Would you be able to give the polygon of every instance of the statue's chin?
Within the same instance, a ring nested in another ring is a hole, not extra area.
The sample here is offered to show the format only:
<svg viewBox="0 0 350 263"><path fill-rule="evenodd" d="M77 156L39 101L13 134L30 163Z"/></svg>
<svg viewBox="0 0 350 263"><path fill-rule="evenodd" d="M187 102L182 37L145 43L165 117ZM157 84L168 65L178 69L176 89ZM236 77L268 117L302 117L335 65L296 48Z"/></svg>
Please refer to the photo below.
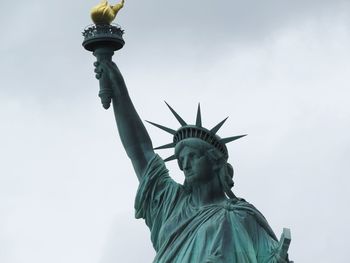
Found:
<svg viewBox="0 0 350 263"><path fill-rule="evenodd" d="M199 184L198 179L195 175L190 175L192 176L186 176L185 181L186 185L190 186L194 186Z"/></svg>
<svg viewBox="0 0 350 263"><path fill-rule="evenodd" d="M198 186L202 184L206 184L208 181L209 180L204 180L204 179L197 175L190 175L192 176L187 176L185 180L186 184L187 185L193 187L194 187Z"/></svg>

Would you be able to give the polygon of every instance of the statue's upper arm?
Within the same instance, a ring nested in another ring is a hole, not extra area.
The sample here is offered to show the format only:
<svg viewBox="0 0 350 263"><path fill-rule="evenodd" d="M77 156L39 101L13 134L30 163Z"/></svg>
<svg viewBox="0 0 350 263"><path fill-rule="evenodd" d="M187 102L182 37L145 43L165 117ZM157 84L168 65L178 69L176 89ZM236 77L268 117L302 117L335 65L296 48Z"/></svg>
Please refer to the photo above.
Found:
<svg viewBox="0 0 350 263"><path fill-rule="evenodd" d="M144 145L139 145L139 146L134 148L134 149L129 148L127 151L130 159L131 159L135 172L139 180L140 180L143 175L144 174L149 162L154 158L155 154L155 153L152 148L150 150L148 146Z"/></svg>

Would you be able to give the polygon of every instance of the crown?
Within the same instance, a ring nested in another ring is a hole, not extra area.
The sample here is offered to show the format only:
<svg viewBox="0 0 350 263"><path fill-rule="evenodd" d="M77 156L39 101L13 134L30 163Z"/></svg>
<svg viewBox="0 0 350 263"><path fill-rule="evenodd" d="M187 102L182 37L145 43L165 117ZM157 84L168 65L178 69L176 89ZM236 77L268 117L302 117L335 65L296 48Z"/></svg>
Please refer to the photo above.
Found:
<svg viewBox="0 0 350 263"><path fill-rule="evenodd" d="M190 138L197 138L202 140L205 142L210 144L219 151L223 154L226 159L228 158L228 153L227 148L225 144L236 140L247 135L241 135L224 138L221 138L216 134L225 122L228 117L223 120L211 129L209 130L202 126L202 121L200 105L199 103L198 106L195 126L187 124L173 108L166 102L165 102L168 107L175 117L179 122L182 126L177 130L176 130L148 121L147 122L173 135L173 142L154 148L155 150L160 149L172 148L176 146L180 141ZM173 160L177 158L175 154L163 160L166 161L164 162Z"/></svg>

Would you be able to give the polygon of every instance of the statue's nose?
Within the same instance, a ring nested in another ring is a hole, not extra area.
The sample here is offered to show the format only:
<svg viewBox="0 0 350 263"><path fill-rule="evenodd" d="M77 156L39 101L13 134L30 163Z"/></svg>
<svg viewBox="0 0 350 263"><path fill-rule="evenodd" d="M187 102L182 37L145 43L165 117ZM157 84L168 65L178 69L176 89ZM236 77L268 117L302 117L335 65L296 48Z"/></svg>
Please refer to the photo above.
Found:
<svg viewBox="0 0 350 263"><path fill-rule="evenodd" d="M189 170L187 169L191 168L190 162L189 159L186 158L183 162L183 169L185 170Z"/></svg>

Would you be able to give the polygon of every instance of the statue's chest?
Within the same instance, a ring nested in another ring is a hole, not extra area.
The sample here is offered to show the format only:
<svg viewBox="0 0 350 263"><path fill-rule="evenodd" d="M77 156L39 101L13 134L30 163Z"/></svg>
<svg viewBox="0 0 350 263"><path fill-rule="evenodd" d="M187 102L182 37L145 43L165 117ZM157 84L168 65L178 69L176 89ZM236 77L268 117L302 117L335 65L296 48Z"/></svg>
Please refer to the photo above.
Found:
<svg viewBox="0 0 350 263"><path fill-rule="evenodd" d="M216 211L212 211L211 209L196 209L190 206L186 205L183 208L183 209L175 211L163 224L160 229L159 236L159 244L163 244L174 241L176 239L184 237L191 237L194 241L197 237L201 239L204 237L207 238L213 237L218 226L217 215L221 212L217 209L213 209Z"/></svg>
<svg viewBox="0 0 350 263"><path fill-rule="evenodd" d="M194 216L195 216L196 211L192 211L188 209L186 207L182 210L174 211L174 213L165 221L161 227L160 232L160 236L163 241L168 238L172 235L178 234L184 231L186 227Z"/></svg>

